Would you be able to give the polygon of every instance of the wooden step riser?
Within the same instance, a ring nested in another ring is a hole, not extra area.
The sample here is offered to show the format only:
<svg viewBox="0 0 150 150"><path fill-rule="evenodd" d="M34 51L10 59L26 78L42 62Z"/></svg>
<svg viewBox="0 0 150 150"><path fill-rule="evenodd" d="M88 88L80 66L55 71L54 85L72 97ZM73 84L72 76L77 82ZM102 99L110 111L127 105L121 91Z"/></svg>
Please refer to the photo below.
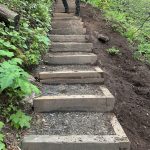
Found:
<svg viewBox="0 0 150 150"><path fill-rule="evenodd" d="M86 83L99 83L103 84L104 82L104 73L99 67L99 72L95 71L83 71L75 72L71 71L61 72L43 72L39 73L40 74L36 76L40 79L41 84L42 83L47 84L69 84Z"/></svg>
<svg viewBox="0 0 150 150"><path fill-rule="evenodd" d="M52 23L52 29L56 29L69 28L80 26L80 28L83 28L83 22L78 21L74 22L70 21L68 22L64 22L56 21Z"/></svg>
<svg viewBox="0 0 150 150"><path fill-rule="evenodd" d="M77 71L79 72L71 71L63 71L65 72L61 71L63 72L41 72L39 73L39 77L41 80L46 79L52 79L56 78L54 79L61 78L65 78L63 79L68 78L68 79L71 78L104 78L104 73L103 71L99 72L95 71Z"/></svg>
<svg viewBox="0 0 150 150"><path fill-rule="evenodd" d="M52 112L59 111L57 112L65 111L63 112L70 111L85 111L92 112L108 112L112 111L114 107L115 99L111 93L110 94L109 90L103 87L100 87L103 93L103 95L80 95L62 96L45 96L37 98L33 101L34 109L35 112Z"/></svg>
<svg viewBox="0 0 150 150"><path fill-rule="evenodd" d="M40 72L37 76L40 80L41 83L48 84L69 84L86 83L99 83L103 84L104 82L104 73L99 67L95 67L95 71L65 71L60 72L54 71L56 72Z"/></svg>
<svg viewBox="0 0 150 150"><path fill-rule="evenodd" d="M114 100L113 102L111 98L109 101L106 97L104 98L97 97L93 98L81 98L83 97L78 98L72 97L69 98L65 97L61 97L54 99L45 99L43 96L43 99L39 100L34 100L34 111L37 112L60 112L77 111L84 112L82 111L89 112L109 112L113 110L114 104ZM87 97L90 97L88 94Z"/></svg>
<svg viewBox="0 0 150 150"><path fill-rule="evenodd" d="M44 62L47 64L60 65L68 65L66 64L70 65L68 64L73 65L88 64L95 64L97 60L97 55L89 55L83 54L85 55L66 55L62 56L64 55L58 55L60 56L56 55L50 56L46 55L44 58Z"/></svg>
<svg viewBox="0 0 150 150"><path fill-rule="evenodd" d="M65 78L59 79L61 78L57 79L56 78L52 79L44 79L39 81L43 84L91 84L95 83L104 84L104 78L88 78L80 79L82 78L76 79L77 78L73 79L75 78L71 79L63 79Z"/></svg>
<svg viewBox="0 0 150 150"><path fill-rule="evenodd" d="M52 136L46 137L41 136L40 138L31 137L32 139L32 141L31 142L27 141L23 144L23 150L43 150L41 149L48 150L130 150L130 142L128 141L124 142L128 138L122 138L118 136L113 136L109 135L111 136L100 136L102 137L94 136L88 136L90 137L85 139L87 139L87 141L79 142L83 140L83 136L80 136L76 141L71 141L72 137L74 140L76 139L75 137L77 136L72 136L68 137L68 141L65 140L64 141L62 136L57 136L57 140L56 138ZM101 141L97 142L91 139L101 139ZM116 140L120 141L122 140L123 142L117 142L116 141ZM33 140L34 139L36 140ZM53 140L54 139L56 140ZM109 140L110 139L112 140Z"/></svg>

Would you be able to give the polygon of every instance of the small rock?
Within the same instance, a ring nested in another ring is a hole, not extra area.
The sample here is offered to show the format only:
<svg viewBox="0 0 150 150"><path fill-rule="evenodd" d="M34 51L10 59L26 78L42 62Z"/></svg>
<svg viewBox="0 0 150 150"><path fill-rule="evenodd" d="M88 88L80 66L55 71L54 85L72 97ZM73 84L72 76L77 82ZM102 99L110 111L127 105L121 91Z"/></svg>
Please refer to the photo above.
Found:
<svg viewBox="0 0 150 150"><path fill-rule="evenodd" d="M43 117L42 122L46 123L46 121Z"/></svg>
<svg viewBox="0 0 150 150"><path fill-rule="evenodd" d="M42 69L46 69L45 65L44 67L43 65Z"/></svg>
<svg viewBox="0 0 150 150"><path fill-rule="evenodd" d="M108 42L110 39L108 36L102 34L98 34L97 36L98 40L104 43Z"/></svg>

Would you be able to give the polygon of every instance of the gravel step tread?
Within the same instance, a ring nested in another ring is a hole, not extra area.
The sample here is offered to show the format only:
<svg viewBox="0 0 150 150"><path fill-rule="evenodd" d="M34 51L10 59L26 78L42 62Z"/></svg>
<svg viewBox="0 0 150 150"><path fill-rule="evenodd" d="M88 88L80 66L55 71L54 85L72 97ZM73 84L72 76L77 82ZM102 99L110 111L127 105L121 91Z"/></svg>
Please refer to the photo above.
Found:
<svg viewBox="0 0 150 150"><path fill-rule="evenodd" d="M46 71L65 71L69 70L76 71L84 71L89 70L90 71L94 71L96 66L86 65L60 65L62 66L58 65L40 65L36 68L35 72L37 73L43 71L43 72Z"/></svg>
<svg viewBox="0 0 150 150"><path fill-rule="evenodd" d="M64 56L67 55L65 56L70 55L93 55L91 56L96 55L94 53L80 52L64 52L60 53L62 52L58 52L56 53L47 53L47 55L52 56L60 56L58 55L63 56Z"/></svg>
<svg viewBox="0 0 150 150"><path fill-rule="evenodd" d="M111 114L95 113L74 112L69 112L71 113L49 113L39 114L39 115L34 117L33 119L34 121L28 133L28 135L32 134L37 135L114 135L115 133L110 122L112 117L112 115ZM36 123L36 127L35 125Z"/></svg>
<svg viewBox="0 0 150 150"><path fill-rule="evenodd" d="M45 85L41 86L41 90L42 94L41 96L62 96L69 95L67 96L76 95L99 95L103 96L104 95L101 89L100 90L100 85L98 84L72 84L74 85L68 84L60 84L56 85Z"/></svg>
<svg viewBox="0 0 150 150"><path fill-rule="evenodd" d="M90 71L94 71L96 66L86 65L60 65L62 66L58 65L54 65L56 66L50 65L40 65L36 68L35 73L36 73L48 71L52 72L57 71L69 71L67 70L74 71L88 71L86 70Z"/></svg>

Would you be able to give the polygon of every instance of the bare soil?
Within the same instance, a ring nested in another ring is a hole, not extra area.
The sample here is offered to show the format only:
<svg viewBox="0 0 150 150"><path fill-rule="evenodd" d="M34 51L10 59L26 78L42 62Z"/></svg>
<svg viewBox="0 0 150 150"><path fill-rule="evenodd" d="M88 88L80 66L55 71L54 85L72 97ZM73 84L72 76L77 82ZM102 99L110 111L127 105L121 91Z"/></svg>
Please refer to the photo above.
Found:
<svg viewBox="0 0 150 150"><path fill-rule="evenodd" d="M127 39L121 36L118 32L114 31L110 23L104 19L103 15L101 11L95 8L95 9L89 5L82 4L81 13L81 17L82 17L88 32L90 35L90 39L94 44L94 52L98 54L98 64L106 73L106 81L105 83L108 88L116 98L115 110L114 110L119 120L131 142L131 150L150 150L150 66L147 65L135 60L133 56L134 50L131 46ZM95 30L101 34L107 35L110 39L110 41L106 43L102 43L96 39ZM111 56L106 50L113 47L114 46L120 50L120 54L115 56Z"/></svg>

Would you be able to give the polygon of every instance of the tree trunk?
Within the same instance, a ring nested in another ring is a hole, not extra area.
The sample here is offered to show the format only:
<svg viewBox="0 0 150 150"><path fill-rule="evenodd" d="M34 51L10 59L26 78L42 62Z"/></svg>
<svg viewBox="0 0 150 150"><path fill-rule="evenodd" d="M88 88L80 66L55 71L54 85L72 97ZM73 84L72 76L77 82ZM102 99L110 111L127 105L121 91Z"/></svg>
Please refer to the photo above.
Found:
<svg viewBox="0 0 150 150"><path fill-rule="evenodd" d="M17 13L9 9L4 5L0 4L0 21L2 22L3 21L6 25L8 27L11 25L15 27L16 28L18 28L20 17Z"/></svg>

